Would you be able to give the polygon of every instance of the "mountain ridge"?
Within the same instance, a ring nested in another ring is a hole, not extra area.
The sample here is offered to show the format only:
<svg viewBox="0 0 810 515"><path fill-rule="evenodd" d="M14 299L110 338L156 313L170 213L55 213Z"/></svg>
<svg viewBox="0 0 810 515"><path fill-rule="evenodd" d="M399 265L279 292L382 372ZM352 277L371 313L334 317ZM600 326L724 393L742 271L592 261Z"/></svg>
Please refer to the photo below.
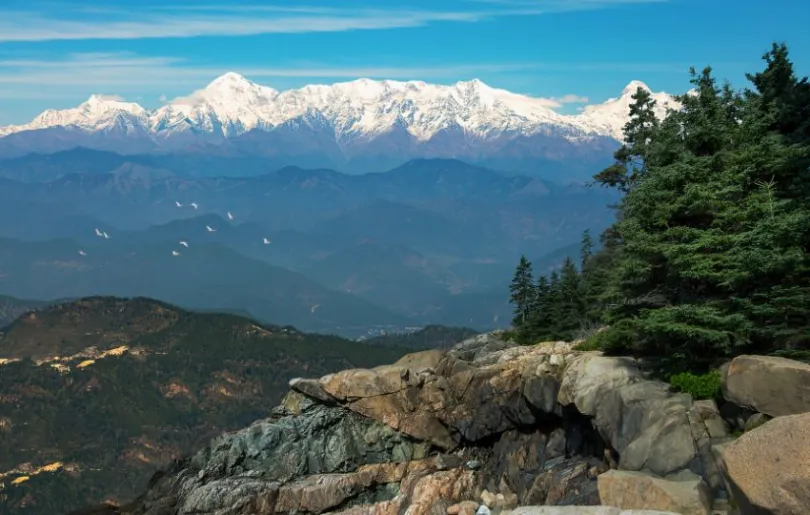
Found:
<svg viewBox="0 0 810 515"><path fill-rule="evenodd" d="M124 102L116 97L94 94L76 108L44 111L27 124L0 127L0 136L36 129L76 126L85 130L108 130L117 127L133 135L142 129L157 134L192 128L209 132L221 131L226 137L244 134L253 129L274 128L297 119L311 127L326 123L334 128L339 141L376 135L388 131L399 121L418 139L427 140L443 129L451 128L455 122L471 135L520 131L530 135L540 131L543 125L556 125L564 128L575 138L590 134L621 139L621 125L601 116L608 106L621 105L639 88L651 91L645 83L634 79L623 90L620 96L589 106L581 114L567 115L558 113L551 108L549 100L491 87L478 79L457 82L451 85L430 84L422 81L405 81L361 79L328 85L317 84L281 91L253 82L234 72L228 72L186 97L179 97L156 109L147 109L134 102ZM409 112L381 109L386 103L397 108L411 103L415 109ZM664 92L652 94L660 103L671 102L672 97ZM425 104L435 108L438 118L426 118ZM363 108L370 105L377 110L372 113ZM519 123L516 117L522 117L524 123Z"/></svg>
<svg viewBox="0 0 810 515"><path fill-rule="evenodd" d="M606 162L621 139L635 88L650 89L640 81L632 81L619 96L584 108L579 114L560 114L549 107L551 101L494 88L476 79L448 85L366 79L280 91L263 86L230 71L205 87L151 110L113 97L94 95L76 108L44 111L28 124L0 127L0 156L14 157L32 153L50 153L81 147L127 154L196 153L229 158L259 157L281 166L289 164L310 168L327 167L358 172L379 171L419 157L441 157L458 158L506 171L573 175L591 172ZM657 116L665 117L667 106L677 107L671 94L651 93L658 102Z"/></svg>

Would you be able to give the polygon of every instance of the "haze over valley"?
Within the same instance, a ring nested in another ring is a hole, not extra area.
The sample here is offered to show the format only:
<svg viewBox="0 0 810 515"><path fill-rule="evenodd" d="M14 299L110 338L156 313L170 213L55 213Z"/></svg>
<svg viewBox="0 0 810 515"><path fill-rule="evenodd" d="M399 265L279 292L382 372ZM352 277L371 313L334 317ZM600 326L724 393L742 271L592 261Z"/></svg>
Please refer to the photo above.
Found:
<svg viewBox="0 0 810 515"><path fill-rule="evenodd" d="M490 329L507 326L511 310L502 292L521 253L550 268L575 249L583 231L601 232L608 225L617 193L588 185L585 176L607 160L619 143L616 131L625 123L634 88L647 86L635 80L615 98L585 108L581 115L558 115L538 99L494 89L476 80L444 87L425 83L365 80L279 92L228 72L192 95L150 112L135 104L95 96L75 109L45 111L31 123L0 128L0 289L9 296L43 300L98 295L150 296L196 309L240 310L267 322L355 337L434 324ZM661 92L661 116L672 98Z"/></svg>

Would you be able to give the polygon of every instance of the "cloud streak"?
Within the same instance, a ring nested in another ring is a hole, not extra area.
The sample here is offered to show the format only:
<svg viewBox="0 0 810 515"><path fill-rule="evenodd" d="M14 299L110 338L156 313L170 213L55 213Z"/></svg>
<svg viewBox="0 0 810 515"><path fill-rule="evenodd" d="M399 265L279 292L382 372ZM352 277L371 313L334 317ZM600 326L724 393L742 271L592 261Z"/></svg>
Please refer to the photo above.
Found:
<svg viewBox="0 0 810 515"><path fill-rule="evenodd" d="M339 32L355 30L379 30L399 28L413 28L440 22L471 23L494 16L524 15L532 13L534 9L505 9L494 11L452 11L406 10L303 8L296 10L266 9L237 6L233 8L210 9L206 11L155 7L128 11L112 9L95 13L104 16L83 16L68 18L45 13L22 11L5 12L0 20L0 42L11 42L73 40L125 40L167 38L187 38L205 36L251 36L276 33L302 33Z"/></svg>
<svg viewBox="0 0 810 515"><path fill-rule="evenodd" d="M73 53L57 59L5 58L0 54L0 89L5 98L75 98L76 94L107 93L133 95L155 92L155 96L168 90L196 89L225 72L234 71L256 81L273 83L273 78L288 83L297 79L309 82L332 82L361 78L405 80L422 80L444 83L462 78L469 79L497 74L508 80L509 74L556 73L589 73L613 71L632 73L685 73L689 64L665 63L548 63L535 62L454 64L446 63L413 67L405 66L363 66L339 65L325 66L319 63L301 63L283 66L245 66L237 67L202 65L177 57L147 56L125 53ZM565 104L588 102L587 98L574 95L546 98L548 107L559 107Z"/></svg>
<svg viewBox="0 0 810 515"><path fill-rule="evenodd" d="M229 71L236 71L252 79L265 78L352 79L360 77L398 79L436 79L492 73L503 73L530 70L536 66L532 63L515 63L447 64L417 67L369 67L346 66L336 67L312 65L269 67L247 66L233 70L226 66L197 66L182 59L166 57L146 57L128 53L94 53L90 54L70 54L65 59L51 60L25 59L0 59L0 85L21 85L28 89L33 86L80 87L102 89L119 86L145 86L161 88L168 85L201 84Z"/></svg>
<svg viewBox="0 0 810 515"><path fill-rule="evenodd" d="M414 28L436 23L472 23L499 17L540 15L555 12L601 9L619 4L660 2L665 0L478 0L464 4L466 8L454 10L336 8L320 6L303 6L287 7L238 4L226 6L208 4L188 5L140 5L136 8L79 6L69 11L45 12L26 10L0 10L0 42L20 42L74 40L127 40L165 38L186 38L206 36L232 37L279 33L307 33ZM471 9L476 4L487 8Z"/></svg>
<svg viewBox="0 0 810 515"><path fill-rule="evenodd" d="M230 69L222 67L196 66L184 60L170 57L151 57L128 53L90 53L86 54L71 54L62 59L54 60L28 59L0 59L0 96L5 100L37 100L74 105L94 94L119 101L144 95L156 99L155 104L166 103L170 98L164 91L194 91ZM337 67L312 65L285 67L247 67L235 70L253 80L273 86L273 80L304 79L308 82L336 82L361 78L407 80L424 80L440 83L455 83L460 76L468 80L483 74L504 74L529 71L543 66L537 63L483 63L479 64L447 64L417 67ZM569 103L585 103L589 98L571 94L555 97L537 99L553 110Z"/></svg>

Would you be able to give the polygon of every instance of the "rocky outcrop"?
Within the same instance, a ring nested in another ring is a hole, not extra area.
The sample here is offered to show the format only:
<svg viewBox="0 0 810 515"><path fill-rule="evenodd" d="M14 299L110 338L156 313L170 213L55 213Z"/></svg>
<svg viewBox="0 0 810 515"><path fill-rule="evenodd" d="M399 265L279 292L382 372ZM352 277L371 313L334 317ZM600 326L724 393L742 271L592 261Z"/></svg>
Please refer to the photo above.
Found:
<svg viewBox="0 0 810 515"><path fill-rule="evenodd" d="M475 336L446 352L430 351L408 355L393 364L370 369L352 369L318 378L292 379L290 392L270 417L242 430L215 438L207 447L154 478L147 492L129 506L112 509L111 513L135 515L339 514L354 515L486 515L502 513L564 515L566 506L580 506L578 514L630 515L636 509L666 510L684 515L708 515L713 498L723 498L726 484L720 471L731 474L737 467L733 452L720 468L723 443L728 441L729 425L714 401L693 401L688 395L673 392L667 384L648 379L634 359L606 357L597 352L579 352L563 341L520 347L493 334ZM750 433L767 428L771 421Z"/></svg>
<svg viewBox="0 0 810 515"><path fill-rule="evenodd" d="M582 414L593 417L593 423L603 438L619 456L618 468L629 470L647 470L662 476L691 467L701 469L695 446L695 437L690 422L691 399L687 394L674 394L666 383L645 379L636 363L631 358L614 358L591 354L583 354L572 358L563 375L559 398L561 405L573 405Z"/></svg>
<svg viewBox="0 0 810 515"><path fill-rule="evenodd" d="M810 364L780 357L743 355L737 357L724 369L723 388L723 395L725 399L739 406L773 417L810 412Z"/></svg>
<svg viewBox="0 0 810 515"><path fill-rule="evenodd" d="M478 442L516 427L531 426L540 420L554 415L557 408L556 397L559 382L555 374L564 362L564 357L557 358L552 366L550 356L563 356L571 350L566 346L517 347L484 338L440 356L434 353L415 357L407 357L394 365L378 367L371 370L347 370L315 380L291 380L291 389L323 402L334 402L362 415L382 422L393 429L447 451Z"/></svg>
<svg viewBox="0 0 810 515"><path fill-rule="evenodd" d="M607 505L627 509L655 509L675 512L685 515L710 515L712 499L708 488L701 477L688 472L670 480L652 477L638 472L612 470L598 476L598 488L601 502Z"/></svg>
<svg viewBox="0 0 810 515"><path fill-rule="evenodd" d="M777 417L746 433L735 441L722 447L719 452L723 470L733 497L743 514L799 515L808 513L810 509L810 412L798 415Z"/></svg>

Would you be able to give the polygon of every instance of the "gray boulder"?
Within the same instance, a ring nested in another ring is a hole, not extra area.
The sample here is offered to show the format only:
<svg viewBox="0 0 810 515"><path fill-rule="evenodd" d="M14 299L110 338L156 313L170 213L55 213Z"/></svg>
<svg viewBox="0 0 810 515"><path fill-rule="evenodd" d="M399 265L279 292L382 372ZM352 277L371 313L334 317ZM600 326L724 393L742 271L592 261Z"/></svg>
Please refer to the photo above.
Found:
<svg viewBox="0 0 810 515"><path fill-rule="evenodd" d="M737 405L774 417L810 412L810 365L797 361L779 357L742 355L735 358L723 371L722 392L725 399Z"/></svg>
<svg viewBox="0 0 810 515"><path fill-rule="evenodd" d="M662 476L696 465L692 462L699 461L690 422L691 398L685 394L673 393L667 384L657 381L646 380L634 360L627 358L613 358L592 354L583 354L573 358L564 372L558 398L559 402L564 405L573 404L581 413L593 417L594 424L604 439L620 456L618 468L628 470L647 470Z"/></svg>
<svg viewBox="0 0 810 515"><path fill-rule="evenodd" d="M721 467L729 485L730 493L744 514L789 515L806 515L810 510L810 413L777 417L746 433L731 443L715 446L721 458Z"/></svg>
<svg viewBox="0 0 810 515"><path fill-rule="evenodd" d="M627 509L655 509L675 512L685 515L708 515L711 510L711 499L708 487L699 476L688 473L683 475L676 480L657 478L639 472L612 470L598 476L598 491L602 504Z"/></svg>

